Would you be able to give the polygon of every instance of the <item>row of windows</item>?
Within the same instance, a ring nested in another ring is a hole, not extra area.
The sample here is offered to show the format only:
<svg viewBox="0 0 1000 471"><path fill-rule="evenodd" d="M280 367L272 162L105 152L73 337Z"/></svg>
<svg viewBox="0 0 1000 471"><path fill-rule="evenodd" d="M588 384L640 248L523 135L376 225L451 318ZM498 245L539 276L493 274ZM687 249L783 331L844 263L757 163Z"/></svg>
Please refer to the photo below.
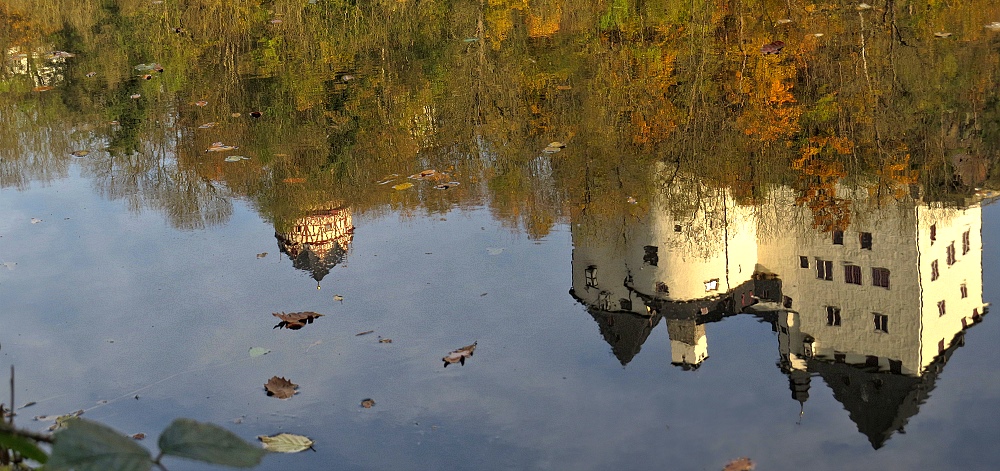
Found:
<svg viewBox="0 0 1000 471"><path fill-rule="evenodd" d="M946 248L946 264L950 266L957 262L955 243L953 240ZM970 231L963 232L962 245L962 255L966 254L971 250L970 237ZM938 279L940 275L938 260L933 260L931 263L931 281L934 281ZM934 239L932 236L932 245Z"/></svg>
<svg viewBox="0 0 1000 471"><path fill-rule="evenodd" d="M873 237L872 233L866 232L859 232L859 242L862 249L871 250L873 245ZM844 245L844 231L836 230L832 234L832 240L834 245Z"/></svg>
<svg viewBox="0 0 1000 471"><path fill-rule="evenodd" d="M889 289L890 285L890 270L882 267L875 267L871 268L872 285ZM833 281L833 262L829 260L816 259L815 263L817 279ZM844 279L846 283L851 284L859 285L863 284L861 267L856 265L848 264L844 266ZM800 256L800 268L809 268L809 259L805 256Z"/></svg>
<svg viewBox="0 0 1000 471"><path fill-rule="evenodd" d="M827 326L836 326L838 327L842 325L842 317L840 308L832 306L827 306ZM874 330L878 332L888 333L888 316L880 313L872 313L874 326Z"/></svg>
<svg viewBox="0 0 1000 471"><path fill-rule="evenodd" d="M962 236L963 255L967 254L971 249L971 243L970 234L971 230L966 230ZM936 240L936 224L930 226L930 237L931 245L933 245ZM952 248L954 244L952 241Z"/></svg>

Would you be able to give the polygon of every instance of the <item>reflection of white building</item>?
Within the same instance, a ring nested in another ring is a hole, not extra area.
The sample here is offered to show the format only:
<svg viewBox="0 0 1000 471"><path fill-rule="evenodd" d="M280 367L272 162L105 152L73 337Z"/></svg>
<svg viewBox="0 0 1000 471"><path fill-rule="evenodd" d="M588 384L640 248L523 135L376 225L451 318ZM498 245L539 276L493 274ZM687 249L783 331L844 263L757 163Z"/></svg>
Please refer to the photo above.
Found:
<svg viewBox="0 0 1000 471"><path fill-rule="evenodd" d="M653 198L652 207L673 209L654 209L645 217L630 221L595 220L579 221L573 225L573 295L594 311L609 313L628 313L658 321L660 316L666 317L671 340L672 363L686 368L695 367L708 357L704 322L737 312L751 301L750 287L757 260L757 236L753 208L737 204L726 190L710 188L693 180L670 186L669 192ZM614 349L620 361L626 362ZM637 346L628 351L638 352Z"/></svg>
<svg viewBox="0 0 1000 471"><path fill-rule="evenodd" d="M335 208L337 209L315 211L308 215L297 220L287 231L275 233L281 252L289 256L295 268L310 272L319 287L319 283L332 268L343 261L353 238L354 227L350 210L346 208Z"/></svg>
<svg viewBox="0 0 1000 471"><path fill-rule="evenodd" d="M802 363L796 357L812 357L853 364L865 364L882 371L918 375L950 346L957 333L980 317L983 312L981 266L982 260L981 207L978 203L959 209L923 205L908 201L864 210L845 231L820 233L801 227L782 237L773 238L761 244L761 265L764 270L780 274L786 311L779 315L778 323L782 336L782 352L793 369ZM788 204L781 220L808 220L805 210Z"/></svg>

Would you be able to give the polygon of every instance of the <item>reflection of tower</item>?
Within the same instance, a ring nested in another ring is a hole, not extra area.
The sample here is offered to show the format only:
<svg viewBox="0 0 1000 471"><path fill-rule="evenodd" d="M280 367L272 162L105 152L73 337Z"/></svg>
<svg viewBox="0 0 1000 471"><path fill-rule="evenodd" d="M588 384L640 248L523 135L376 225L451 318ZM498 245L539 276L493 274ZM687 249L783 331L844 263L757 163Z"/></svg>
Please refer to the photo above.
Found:
<svg viewBox="0 0 1000 471"><path fill-rule="evenodd" d="M736 204L727 190L710 187L691 179L677 178L666 192L653 197L650 214L636 219L621 216L599 217L584 214L573 223L573 296L594 311L599 311L668 319L668 333L671 339L672 363L691 370L708 357L704 324L741 311L743 307L753 303L752 278L757 259L756 224L752 208ZM602 332L621 361L618 349L602 327ZM629 361L638 351L637 345L628 356ZM648 331L640 337L643 342L648 335Z"/></svg>
<svg viewBox="0 0 1000 471"><path fill-rule="evenodd" d="M775 214L785 235L761 243L760 270L781 274L781 306L775 304L781 368L789 376L793 397L804 403L810 375L821 377L874 448L880 448L895 431L901 430L928 396L936 378L953 351L962 344L963 330L980 319L986 307L982 299L981 203L973 201L963 208L947 208L911 200L885 205L866 204L864 195L854 199L859 207L856 220L842 230L819 234L813 229L806 211L789 203Z"/></svg>
<svg viewBox="0 0 1000 471"><path fill-rule="evenodd" d="M280 251L291 259L295 268L309 272L316 281L318 290L320 281L326 276L333 267L342 262L353 239L354 228L350 210L346 208L316 211L295 221L288 232L275 232Z"/></svg>

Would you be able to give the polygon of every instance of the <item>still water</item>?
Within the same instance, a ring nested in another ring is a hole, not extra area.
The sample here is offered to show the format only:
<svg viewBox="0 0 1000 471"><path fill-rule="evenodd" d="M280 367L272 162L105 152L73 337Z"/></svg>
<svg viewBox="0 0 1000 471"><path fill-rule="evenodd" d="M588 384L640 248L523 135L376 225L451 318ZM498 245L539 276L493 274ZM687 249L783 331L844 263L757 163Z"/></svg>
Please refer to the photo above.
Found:
<svg viewBox="0 0 1000 471"><path fill-rule="evenodd" d="M908 470L993 469L1000 456L992 438L1000 433L998 326L987 310L997 301L1000 157L999 7L987 1L948 6L823 4L767 8L756 3L592 2L310 2L120 1L98 5L20 0L0 3L0 304L0 372L16 366L17 424L43 432L56 416L76 411L154 446L158 433L178 416L219 424L248 440L285 431L313 438L316 451L266 457L260 469L717 469L744 455L765 470ZM264 386L275 375L299 385L291 399L270 398ZM206 469L202 465L167 458L169 470ZM281 313L311 313L309 323L282 322ZM474 354L449 364L450 352L475 344Z"/></svg>

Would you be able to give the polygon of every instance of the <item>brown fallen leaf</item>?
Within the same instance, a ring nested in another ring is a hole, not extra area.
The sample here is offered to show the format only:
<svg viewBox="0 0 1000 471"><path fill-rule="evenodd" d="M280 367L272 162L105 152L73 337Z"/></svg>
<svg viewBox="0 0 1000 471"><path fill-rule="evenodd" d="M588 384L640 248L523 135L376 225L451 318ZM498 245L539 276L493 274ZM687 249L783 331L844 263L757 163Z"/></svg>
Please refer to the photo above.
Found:
<svg viewBox="0 0 1000 471"><path fill-rule="evenodd" d="M147 436L143 433L137 433L132 435L131 434L131 438L135 440L142 440Z"/></svg>
<svg viewBox="0 0 1000 471"><path fill-rule="evenodd" d="M49 86L38 86L33 88L33 91L38 92L42 92L51 90L55 87Z"/></svg>
<svg viewBox="0 0 1000 471"><path fill-rule="evenodd" d="M297 385L282 377L273 376L264 386L268 396L272 396L281 399L287 399L296 394Z"/></svg>
<svg viewBox="0 0 1000 471"><path fill-rule="evenodd" d="M304 312L282 313L273 313L272 315L282 320L272 328L285 328L293 330L299 330L307 324L311 324L316 318L324 316L316 312L306 311Z"/></svg>
<svg viewBox="0 0 1000 471"><path fill-rule="evenodd" d="M754 463L750 459L746 457L742 457L732 461L725 465L722 471L752 471L755 467Z"/></svg>
<svg viewBox="0 0 1000 471"><path fill-rule="evenodd" d="M371 408L375 405L375 401L374 400L370 398L365 399L361 401L361 406L365 408Z"/></svg>
<svg viewBox="0 0 1000 471"><path fill-rule="evenodd" d="M282 182L287 183L303 183L307 180L305 178L297 177L290 177L282 180Z"/></svg>
<svg viewBox="0 0 1000 471"><path fill-rule="evenodd" d="M390 338L379 338L379 343L392 343L392 339Z"/></svg>
<svg viewBox="0 0 1000 471"><path fill-rule="evenodd" d="M761 51L763 55L779 54L785 46L785 42L777 40L770 43L766 44L761 47Z"/></svg>
<svg viewBox="0 0 1000 471"><path fill-rule="evenodd" d="M445 368L450 364L459 363L464 367L465 358L473 356L475 350L478 342L474 342L473 344L454 350L444 357L443 358Z"/></svg>

